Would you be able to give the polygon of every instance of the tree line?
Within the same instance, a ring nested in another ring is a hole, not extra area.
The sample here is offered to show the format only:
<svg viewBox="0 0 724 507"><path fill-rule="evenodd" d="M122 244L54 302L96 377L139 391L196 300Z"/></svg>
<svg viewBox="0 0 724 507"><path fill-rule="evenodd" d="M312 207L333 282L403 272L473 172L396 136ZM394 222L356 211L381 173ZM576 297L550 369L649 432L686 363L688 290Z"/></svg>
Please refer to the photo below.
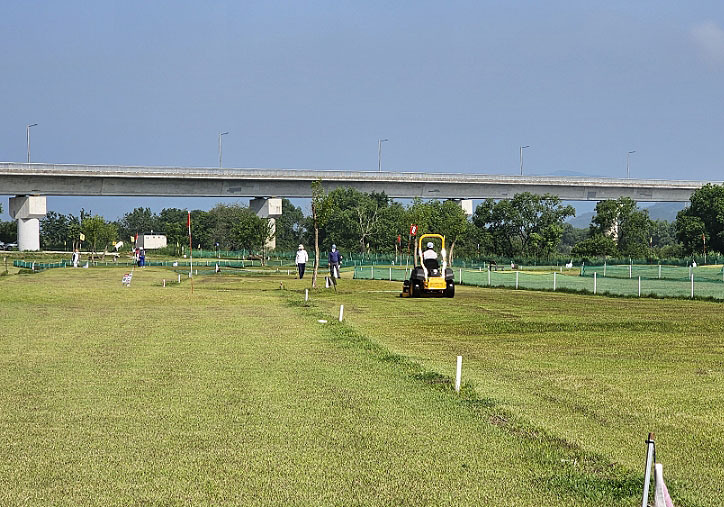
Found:
<svg viewBox="0 0 724 507"><path fill-rule="evenodd" d="M412 223L418 226L418 234L437 232L447 236L449 255L470 257L491 256L513 258L544 259L564 255L579 258L604 257L659 258L681 257L706 252L724 252L724 186L710 184L693 193L689 206L679 213L675 222L655 221L630 198L598 202L589 229L576 229L565 221L576 214L573 206L565 205L557 196L521 193L508 200L485 199L475 209L472 217L467 217L457 202L415 199L405 205L382 193L364 193L351 188L336 189L326 193L318 183L309 216L287 199L282 199L282 216L277 219L274 233L268 219L259 218L248 206L220 204L207 211L191 211L194 248L262 252L269 239L275 237L277 251L294 251L298 244L315 245L315 240L326 249L334 243L343 251L365 253L390 253L407 251L410 246L409 228ZM156 214L148 208L136 208L115 222L82 210L78 216L50 211L41 221L41 248L69 250L79 245L81 234L85 236L84 247L97 251L109 250L119 239L128 245L132 236L153 231L167 236L169 247L181 249L188 244L185 209L167 208ZM0 221L0 241L14 241L15 223Z"/></svg>

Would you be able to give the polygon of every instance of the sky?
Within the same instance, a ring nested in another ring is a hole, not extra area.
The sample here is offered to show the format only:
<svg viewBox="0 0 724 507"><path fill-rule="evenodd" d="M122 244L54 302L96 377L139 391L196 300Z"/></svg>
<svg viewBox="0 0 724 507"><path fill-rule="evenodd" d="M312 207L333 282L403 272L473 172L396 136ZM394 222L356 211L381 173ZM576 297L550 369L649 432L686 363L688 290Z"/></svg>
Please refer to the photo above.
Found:
<svg viewBox="0 0 724 507"><path fill-rule="evenodd" d="M160 1L39 1L3 2L0 8L0 161L26 161L26 124L37 123L30 131L33 162L206 167L218 167L218 133L223 131L223 167L376 170L378 139L389 139L382 147L382 169L394 171L519 174L519 147L525 144L525 174L566 174L626 177L626 153L630 150L631 177L722 181L724 151L724 1L424 1ZM112 220L137 206L208 209L223 199L50 198L47 209L76 214L82 207ZM7 220L7 197L2 197L2 219Z"/></svg>

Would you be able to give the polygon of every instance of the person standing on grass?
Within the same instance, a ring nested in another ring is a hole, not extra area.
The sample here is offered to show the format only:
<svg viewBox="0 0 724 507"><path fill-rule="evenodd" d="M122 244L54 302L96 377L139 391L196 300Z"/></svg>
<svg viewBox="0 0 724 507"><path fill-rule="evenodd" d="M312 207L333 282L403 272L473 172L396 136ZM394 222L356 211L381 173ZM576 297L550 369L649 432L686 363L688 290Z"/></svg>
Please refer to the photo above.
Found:
<svg viewBox="0 0 724 507"><path fill-rule="evenodd" d="M339 269L342 258L341 254L337 251L335 243L331 246L331 250L329 254L328 259L330 274L330 278L334 285L336 290L336 280L340 277L340 273Z"/></svg>
<svg viewBox="0 0 724 507"><path fill-rule="evenodd" d="M299 244L296 256L295 263L297 266L299 275L299 279L303 278L305 270L305 266L308 261L308 254L303 245Z"/></svg>
<svg viewBox="0 0 724 507"><path fill-rule="evenodd" d="M78 267L79 257L80 257L79 253L77 249L74 249L74 250L72 254L71 260L74 268L76 268Z"/></svg>

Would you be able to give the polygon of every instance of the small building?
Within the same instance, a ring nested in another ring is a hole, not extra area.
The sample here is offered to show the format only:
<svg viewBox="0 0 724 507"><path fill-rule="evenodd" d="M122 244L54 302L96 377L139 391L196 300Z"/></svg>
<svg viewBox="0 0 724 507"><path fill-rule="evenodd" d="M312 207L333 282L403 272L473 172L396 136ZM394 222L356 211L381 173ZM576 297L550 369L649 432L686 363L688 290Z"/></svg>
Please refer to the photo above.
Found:
<svg viewBox="0 0 724 507"><path fill-rule="evenodd" d="M136 248L140 248L144 250L150 250L163 248L167 246L167 239L165 235L161 234L154 233L152 231L149 233L139 234L135 244Z"/></svg>

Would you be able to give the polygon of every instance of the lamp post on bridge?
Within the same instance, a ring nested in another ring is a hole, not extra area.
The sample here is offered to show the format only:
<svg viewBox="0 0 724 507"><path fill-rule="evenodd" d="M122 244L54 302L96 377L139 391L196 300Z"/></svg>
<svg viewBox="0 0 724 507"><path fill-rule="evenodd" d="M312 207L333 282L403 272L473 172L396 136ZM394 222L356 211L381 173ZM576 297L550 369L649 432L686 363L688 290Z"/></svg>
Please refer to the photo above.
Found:
<svg viewBox="0 0 724 507"><path fill-rule="evenodd" d="M523 150L530 147L530 145L525 145L527 146L521 146L520 149L520 174L522 177L523 173Z"/></svg>
<svg viewBox="0 0 724 507"><path fill-rule="evenodd" d="M388 139L379 139L378 142L378 172L381 172L381 148L382 142L386 142L390 140Z"/></svg>
<svg viewBox="0 0 724 507"><path fill-rule="evenodd" d="M219 133L219 168L222 168L222 136L225 135L229 134L228 130L227 132L223 132Z"/></svg>
<svg viewBox="0 0 724 507"><path fill-rule="evenodd" d="M630 154L636 153L636 150L632 150L634 151L628 151L627 154L626 168L627 174L627 179L631 178L630 177L629 162Z"/></svg>
<svg viewBox="0 0 724 507"><path fill-rule="evenodd" d="M30 128L39 125L36 123L32 124L30 124L26 126L26 131L27 153L27 162L30 163L31 161L30 137Z"/></svg>

